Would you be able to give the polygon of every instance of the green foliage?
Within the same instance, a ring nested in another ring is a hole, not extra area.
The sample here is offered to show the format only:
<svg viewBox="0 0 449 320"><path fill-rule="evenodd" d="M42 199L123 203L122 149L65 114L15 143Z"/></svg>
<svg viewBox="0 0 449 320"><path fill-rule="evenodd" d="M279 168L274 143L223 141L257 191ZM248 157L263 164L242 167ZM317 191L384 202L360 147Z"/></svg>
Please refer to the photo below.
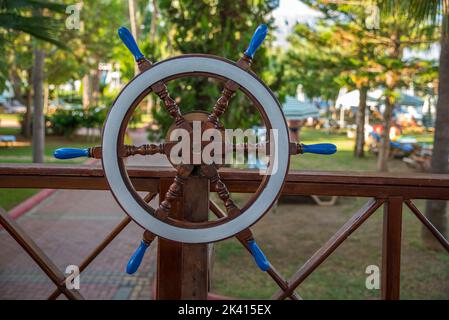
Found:
<svg viewBox="0 0 449 320"><path fill-rule="evenodd" d="M82 126L86 128L100 128L102 127L107 115L107 110L106 108L96 107L92 107L83 111L82 122Z"/></svg>
<svg viewBox="0 0 449 320"><path fill-rule="evenodd" d="M80 127L83 122L83 111L80 109L71 110L57 109L55 113L47 117L47 121L49 124L49 128L52 134L59 135L70 136Z"/></svg>
<svg viewBox="0 0 449 320"><path fill-rule="evenodd" d="M47 121L50 133L56 135L69 137L73 135L77 129L82 127L90 129L93 128L101 128L105 120L107 113L107 108L93 107L85 110L81 108L67 109L58 109L52 114L47 117Z"/></svg>
<svg viewBox="0 0 449 320"><path fill-rule="evenodd" d="M47 1L19 0L2 0L0 4L0 29L7 30L13 30L23 32L29 34L38 39L55 44L59 46L64 46L58 39L58 34L59 30L62 26L62 21L52 17L46 16L41 13L43 9L52 13L60 13L65 11L65 6L61 4ZM0 35L0 42L4 42L6 40L3 31ZM31 12L34 14L31 16Z"/></svg>
<svg viewBox="0 0 449 320"><path fill-rule="evenodd" d="M305 92L309 97L319 97L334 100L340 87L357 88L365 87L374 88L380 86L388 88L391 93L396 88L407 86L419 76L432 71L433 61L424 61L420 59L404 59L404 49L422 49L429 45L434 39L435 28L421 26L411 19L404 15L388 15L381 18L379 29L373 30L366 27L367 12L363 6L351 4L330 4L326 2L315 0L305 0L308 5L322 13L314 25L298 23L289 39L290 45L285 61L288 79L294 79L293 84L285 88L290 94L294 93L296 83L302 84ZM429 77L420 77L424 79Z"/></svg>
<svg viewBox="0 0 449 320"><path fill-rule="evenodd" d="M23 0L2 0L0 3L0 48L4 54L0 55L0 91L4 91L6 82L10 76L11 64L16 70L18 65L24 70L31 68L31 47L30 37L61 47L65 47L65 45L60 39L61 30L63 30L63 24L59 14L65 11L65 6L59 3L47 1ZM19 65L27 54L26 63Z"/></svg>
<svg viewBox="0 0 449 320"><path fill-rule="evenodd" d="M265 18L277 5L276 1L252 1L246 0L237 2L204 0L200 1L190 0L185 0L174 2L166 0L158 1L161 17L164 22L165 35L172 54L201 53L218 55L233 60L238 60L248 45L252 35L257 26L262 23L268 24L271 31L272 20ZM178 99L182 112L197 110L211 111L222 90L223 83L203 77L201 78L187 78L171 82L168 87L172 95ZM260 124L261 120L255 107L240 93L233 98L228 109L222 118L225 125L229 127L248 127L255 124ZM263 78L268 75L270 66L267 48L271 38L270 34L263 45L257 52L253 66L253 70ZM153 108L152 113L154 120L161 128L156 132L150 133L151 138L163 137L172 121L164 108ZM151 50L157 55L163 52L155 52L150 44L147 48ZM275 83L277 79L269 79Z"/></svg>
<svg viewBox="0 0 449 320"><path fill-rule="evenodd" d="M424 1L420 0L376 0L384 15L389 15L402 14L407 16L407 18L412 19L424 24L436 25L440 25L443 27L443 31L447 32L449 30L448 17L444 12L448 13L448 4L446 0L428 0Z"/></svg>

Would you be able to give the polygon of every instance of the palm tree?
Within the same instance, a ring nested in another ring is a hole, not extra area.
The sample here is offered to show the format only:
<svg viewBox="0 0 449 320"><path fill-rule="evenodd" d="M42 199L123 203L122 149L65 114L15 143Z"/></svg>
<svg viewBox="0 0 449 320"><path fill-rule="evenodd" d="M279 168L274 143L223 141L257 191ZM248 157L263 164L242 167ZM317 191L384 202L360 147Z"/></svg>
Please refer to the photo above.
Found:
<svg viewBox="0 0 449 320"><path fill-rule="evenodd" d="M384 11L388 13L395 11L405 14L414 19L424 24L435 25L441 27L441 36L440 40L441 48L439 62L439 74L438 97L436 108L436 116L433 153L431 164L431 172L436 173L449 173L449 167L448 163L449 155L449 23L449 0L379 0L379 3ZM446 201L428 200L426 204L426 215L429 219L440 232L447 237L448 233L448 227L447 206ZM433 247L436 243L430 233L423 228L422 236L425 243Z"/></svg>
<svg viewBox="0 0 449 320"><path fill-rule="evenodd" d="M60 21L53 18L44 16L40 14L36 15L29 15L30 11L35 10L39 11L44 10L54 12L65 13L66 6L62 4L52 2L35 0L0 0L0 30L10 31L12 30L26 33L38 39L55 44L62 47L64 45L57 40L56 32L60 29ZM4 32L0 32L0 44L4 44L7 38Z"/></svg>

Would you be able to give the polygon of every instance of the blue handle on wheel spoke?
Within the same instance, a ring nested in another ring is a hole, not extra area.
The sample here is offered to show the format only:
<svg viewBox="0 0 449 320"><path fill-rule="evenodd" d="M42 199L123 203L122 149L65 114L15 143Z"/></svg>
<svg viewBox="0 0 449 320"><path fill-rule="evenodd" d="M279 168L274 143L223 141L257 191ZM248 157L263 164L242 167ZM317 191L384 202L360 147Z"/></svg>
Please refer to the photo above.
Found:
<svg viewBox="0 0 449 320"><path fill-rule="evenodd" d="M251 252L257 265L262 271L266 271L270 268L270 264L268 260L262 251L254 240L249 240L248 243Z"/></svg>
<svg viewBox="0 0 449 320"><path fill-rule="evenodd" d="M55 150L53 154L55 158L60 159L71 159L81 157L88 157L89 155L89 151L86 147L86 149L68 148L60 148L56 150Z"/></svg>
<svg viewBox="0 0 449 320"><path fill-rule="evenodd" d="M267 35L268 29L267 25L263 24L261 24L256 30L250 42L249 46L244 53L244 54L252 59L253 58L256 51L261 45Z"/></svg>
<svg viewBox="0 0 449 320"><path fill-rule="evenodd" d="M129 260L127 265L126 268L126 272L131 275L135 273L139 267L146 251L149 246L149 244L144 241L141 241L140 245L134 253Z"/></svg>
<svg viewBox="0 0 449 320"><path fill-rule="evenodd" d="M337 149L337 148L334 144L328 143L321 143L317 144L306 145L302 144L301 146L302 150L302 153L309 153L326 155L330 155L336 153Z"/></svg>
<svg viewBox="0 0 449 320"><path fill-rule="evenodd" d="M140 50L133 36L130 31L126 28L121 26L118 30L118 35L125 45L133 55L136 61L141 59L145 57L143 54Z"/></svg>

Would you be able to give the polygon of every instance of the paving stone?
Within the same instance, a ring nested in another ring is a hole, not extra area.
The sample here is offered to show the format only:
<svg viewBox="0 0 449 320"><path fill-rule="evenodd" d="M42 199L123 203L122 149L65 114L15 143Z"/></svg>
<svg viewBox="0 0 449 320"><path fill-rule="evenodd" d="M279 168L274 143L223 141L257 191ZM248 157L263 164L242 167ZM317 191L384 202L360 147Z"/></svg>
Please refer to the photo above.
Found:
<svg viewBox="0 0 449 320"><path fill-rule="evenodd" d="M68 265L79 265L83 260L107 235L124 218L124 213L108 191L74 190L60 190L16 220L19 224L64 273ZM149 249L138 271L134 276L127 275L124 270L128 260L141 241L142 228L131 222L91 264L80 275L80 292L88 299L150 299L152 295L152 285L156 267L155 244ZM35 263L11 237L5 230L0 230L0 299L46 299L56 288ZM160 155L152 158L137 156L129 159L128 164L137 165L169 165L167 160ZM132 135L134 144L138 145L146 142L146 131L140 131ZM131 294L136 286L139 286L139 293Z"/></svg>

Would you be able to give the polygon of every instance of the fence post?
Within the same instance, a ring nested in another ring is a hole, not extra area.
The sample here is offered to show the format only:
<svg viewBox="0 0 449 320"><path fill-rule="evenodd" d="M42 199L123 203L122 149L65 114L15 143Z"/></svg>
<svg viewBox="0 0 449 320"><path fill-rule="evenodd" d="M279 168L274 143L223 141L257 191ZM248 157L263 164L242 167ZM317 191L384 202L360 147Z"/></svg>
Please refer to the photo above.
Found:
<svg viewBox="0 0 449 320"><path fill-rule="evenodd" d="M183 244L164 239L159 238L158 243L158 251L156 299L207 299L208 289L208 244ZM170 216L177 219L183 219L188 221L197 222L207 221L209 209L209 180L204 178L196 177L189 177L184 185L182 199L177 200L172 207ZM172 180L161 179L160 188L160 201L162 201L172 181Z"/></svg>
<svg viewBox="0 0 449 320"><path fill-rule="evenodd" d="M383 230L382 259L382 269L381 274L382 278L381 291L381 298L385 300L398 300L400 297L400 269L401 247L402 210L403 198L401 197L389 197L387 201L384 205Z"/></svg>

